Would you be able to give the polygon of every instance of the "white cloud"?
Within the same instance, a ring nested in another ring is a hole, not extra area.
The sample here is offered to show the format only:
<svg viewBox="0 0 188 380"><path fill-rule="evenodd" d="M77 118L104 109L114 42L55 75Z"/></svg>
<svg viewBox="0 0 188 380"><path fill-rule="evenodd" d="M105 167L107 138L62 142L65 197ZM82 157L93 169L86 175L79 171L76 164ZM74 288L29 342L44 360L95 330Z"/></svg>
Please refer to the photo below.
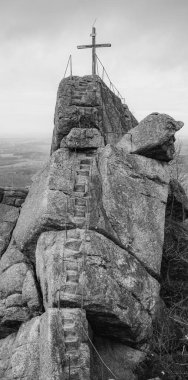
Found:
<svg viewBox="0 0 188 380"><path fill-rule="evenodd" d="M187 31L188 27L187 20L188 0L113 0L78 0L6 0L2 0L0 18L2 30L0 38L2 55L0 70L0 113L1 117L0 132L27 133L52 132L54 107L58 83L63 76L69 54L73 53L73 74L82 75L90 73L91 65L91 52L87 50L77 51L76 45L90 42L90 31L92 23L97 16L97 42L112 42L112 48L98 50L98 54L105 65L112 80L124 95L128 104L139 119L154 111L169 113L188 124L188 81L187 66L188 62ZM188 136L187 128L184 126L184 134Z"/></svg>

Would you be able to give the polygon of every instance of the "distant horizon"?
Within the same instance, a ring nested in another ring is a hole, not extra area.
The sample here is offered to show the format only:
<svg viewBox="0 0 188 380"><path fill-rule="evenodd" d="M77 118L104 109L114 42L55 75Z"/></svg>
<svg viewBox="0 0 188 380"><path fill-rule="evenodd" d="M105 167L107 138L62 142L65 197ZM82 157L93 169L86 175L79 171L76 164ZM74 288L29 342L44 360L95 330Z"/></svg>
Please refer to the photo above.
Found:
<svg viewBox="0 0 188 380"><path fill-rule="evenodd" d="M1 134L1 130L0 132L0 138L2 138L9 139L7 138L18 139L22 138L24 139L26 138L35 139L37 140L43 138L48 139L52 138L53 132L53 128L51 133L47 132L46 133L41 131L41 132L36 134L35 132L31 133L27 132L26 133L20 132L22 133L17 133L13 134L9 132L7 134L4 130ZM177 132L175 136L176 140L186 141L187 143L188 139L188 135L186 135L182 133L185 126L181 128L181 130ZM139 122L140 124L140 121Z"/></svg>
<svg viewBox="0 0 188 380"><path fill-rule="evenodd" d="M35 135L37 134L21 133L12 134L8 133L9 134L1 133L0 131L0 138L2 138L9 139L7 138L18 139L22 138L24 139L26 138L35 139L37 140L42 138L49 139L51 138L52 140L53 130L52 133L42 133ZM187 136L185 135L181 136L181 131L180 131L175 134L176 140L181 140L183 143L183 140L187 142L188 140L188 134Z"/></svg>
<svg viewBox="0 0 188 380"><path fill-rule="evenodd" d="M24 133L20 134L16 133L15 135L13 134L1 134L1 131L0 133L0 138L5 139L11 138L14 139L18 139L22 138L24 139L26 138L35 139L37 140L41 138L46 138L44 139L52 138L52 134L47 133L45 134L46 133L41 133L36 136L36 134L22 134Z"/></svg>

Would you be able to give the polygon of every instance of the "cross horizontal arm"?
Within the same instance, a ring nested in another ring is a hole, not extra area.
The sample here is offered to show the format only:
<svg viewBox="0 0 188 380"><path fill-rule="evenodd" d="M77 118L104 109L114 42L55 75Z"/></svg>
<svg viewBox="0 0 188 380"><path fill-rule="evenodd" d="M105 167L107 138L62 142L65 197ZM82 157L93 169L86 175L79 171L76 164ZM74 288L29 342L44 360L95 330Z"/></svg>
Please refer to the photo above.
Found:
<svg viewBox="0 0 188 380"><path fill-rule="evenodd" d="M109 43L105 44L97 44L94 46L98 48L99 47L111 47L111 44Z"/></svg>
<svg viewBox="0 0 188 380"><path fill-rule="evenodd" d="M103 47L111 47L111 44L98 44L94 45L80 45L76 47L79 49L89 48L96 47L94 48Z"/></svg>
<svg viewBox="0 0 188 380"><path fill-rule="evenodd" d="M91 48L94 46L92 45L81 45L76 47L79 49L90 48Z"/></svg>

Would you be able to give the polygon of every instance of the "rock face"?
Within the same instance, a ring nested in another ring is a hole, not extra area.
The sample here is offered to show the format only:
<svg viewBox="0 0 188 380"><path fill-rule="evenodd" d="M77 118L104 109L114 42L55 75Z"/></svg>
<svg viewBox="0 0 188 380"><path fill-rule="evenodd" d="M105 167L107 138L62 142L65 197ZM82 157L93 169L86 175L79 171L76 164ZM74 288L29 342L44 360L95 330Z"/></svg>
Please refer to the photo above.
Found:
<svg viewBox="0 0 188 380"><path fill-rule="evenodd" d="M13 195L5 196L4 191L0 192L1 221L0 228L3 228L2 255L0 262L0 377L5 380L21 379L52 380L64 379L75 380L123 379L137 380L138 368L146 358L152 333L152 324L158 312L160 286L159 279L164 239L165 216L170 180L167 163L173 156L174 133L182 126L167 115L151 115L138 124L129 110L105 85L99 77L66 78L59 85L55 115L55 122L50 159L35 178L28 195L20 210L15 201L10 200Z"/></svg>
<svg viewBox="0 0 188 380"><path fill-rule="evenodd" d="M89 148L98 148L104 146L104 139L99 131L95 128L73 128L66 137L64 137L61 141L60 147L68 148L70 149L74 149L74 151L78 147L82 149Z"/></svg>
<svg viewBox="0 0 188 380"><path fill-rule="evenodd" d="M4 204L0 204L0 256L4 253L11 239L12 233L19 215L19 210L15 207Z"/></svg>
<svg viewBox="0 0 188 380"><path fill-rule="evenodd" d="M37 317L26 323L23 323L18 332L19 333L14 333L1 340L0 353L0 379L26 379L30 380L39 378L40 373L39 354L40 319L41 318Z"/></svg>
<svg viewBox="0 0 188 380"><path fill-rule="evenodd" d="M116 238L121 246L126 247L128 251L138 258L145 267L156 273L160 273L160 267L164 234L164 228L165 210L168 193L168 187L169 177L167 168L158 161L132 154L125 154L121 150L108 146L99 154L99 169L101 178L102 192L102 204L103 214L107 216L108 221L114 232L114 238ZM96 228L100 228L100 220Z"/></svg>
<svg viewBox="0 0 188 380"><path fill-rule="evenodd" d="M148 157L163 161L168 161L172 160L175 152L174 143L175 140L174 135L184 124L184 123L180 121L176 121L171 117L164 114L155 113L148 116L140 122L136 128L130 130L128 134L125 134L117 146L123 149L127 152L138 154Z"/></svg>
<svg viewBox="0 0 188 380"><path fill-rule="evenodd" d="M11 242L8 248L4 254L0 262L0 336L3 337L15 331L21 323L40 313L41 310L40 295L38 291L33 269L25 257L16 247L14 242Z"/></svg>
<svg viewBox="0 0 188 380"><path fill-rule="evenodd" d="M41 172L36 177L24 205L14 232L14 236L17 244L20 250L28 249L32 252L30 257L35 255L35 251L33 248L32 243L36 243L38 236L44 231L50 229L65 229L65 223L75 225L74 221L74 217L70 215L69 222L67 220L67 203L74 189L74 184L75 156L74 152L70 155L68 149L61 149L54 153L54 154ZM71 198L69 203L71 203Z"/></svg>
<svg viewBox="0 0 188 380"><path fill-rule="evenodd" d="M24 202L28 192L28 190L24 189L2 188L0 188L0 258L7 248L9 243L11 239L12 233L17 221L19 215L19 211L20 207L23 203Z"/></svg>
<svg viewBox="0 0 188 380"><path fill-rule="evenodd" d="M2 202L4 204L10 205L12 206L19 207L23 204L28 193L28 190L25 188L13 188L8 187L4 188L1 188L0 191L1 196L0 198L0 202Z"/></svg>
<svg viewBox="0 0 188 380"><path fill-rule="evenodd" d="M6 338L1 340L0 355L0 379L24 379L31 380L35 379L48 380L55 380L69 377L69 364L70 366L70 376L86 380L90 378L89 361L89 352L87 338L81 331L87 331L87 324L84 315L81 311L76 309L72 310L68 309L59 311L56 309L50 309L40 317L36 317L21 326L18 332L10 335ZM76 367L73 371L72 363ZM73 329L69 332L71 324ZM79 361L80 367L76 366ZM70 335L74 332L73 336Z"/></svg>
<svg viewBox="0 0 188 380"><path fill-rule="evenodd" d="M136 155L126 154L113 146L107 145L104 149L100 150L97 156L93 151L88 158L83 151L76 153L63 148L55 152L50 161L36 179L31 188L14 231L14 237L20 250L32 248L32 243L36 241L39 235L45 230L84 227L87 210L89 210L89 229L94 229L113 239L124 248L129 250L134 255L147 267L157 274L160 270L161 257L164 234L164 222L166 202L167 198L169 177L166 167L157 161Z"/></svg>
<svg viewBox="0 0 188 380"><path fill-rule="evenodd" d="M114 95L99 77L96 76L94 80L91 76L85 76L83 77L75 77L63 79L60 83L58 90L55 114L55 125L52 142L51 153L52 153L60 147L60 143L63 138L68 135L73 128L95 129L99 130L105 141L107 143L118 141L128 130L136 126L138 123L126 105L123 105L118 97Z"/></svg>
<svg viewBox="0 0 188 380"><path fill-rule="evenodd" d="M84 237L77 235L75 230L71 230L66 239L64 232L56 232L52 231L43 233L40 237L37 244L36 257L37 275L39 279L43 295L43 300L46 311L49 307L57 307L59 302L62 307L66 305L78 307L83 303L83 307L87 312L88 318L96 334L103 335L125 342L129 341L133 342L140 341L148 334L151 328L152 316L155 312L159 289L159 285L157 281L149 275L140 263L132 256L127 252L102 235L95 232L88 233L87 237L88 241L84 242ZM123 277L126 272L127 276ZM82 301L83 292L84 296Z"/></svg>

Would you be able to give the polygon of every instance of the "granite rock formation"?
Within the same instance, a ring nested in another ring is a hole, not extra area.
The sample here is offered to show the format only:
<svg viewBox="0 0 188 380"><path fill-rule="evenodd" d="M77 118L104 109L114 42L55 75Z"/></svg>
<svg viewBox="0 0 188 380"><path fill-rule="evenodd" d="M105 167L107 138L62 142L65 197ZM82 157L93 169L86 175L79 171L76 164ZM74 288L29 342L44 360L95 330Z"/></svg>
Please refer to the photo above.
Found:
<svg viewBox="0 0 188 380"><path fill-rule="evenodd" d="M50 380L65 379L94 380L114 378L136 380L139 366L147 357L153 322L159 312L160 296L160 285L159 281L164 239L165 214L169 189L168 161L172 159L174 148L174 134L183 125L166 115L151 115L139 124L126 106L105 85L100 78L87 76L82 78L76 77L64 79L59 85L55 114L55 120L50 159L36 176L27 197L20 210L17 202L6 204L2 201L8 197L1 194L2 257L0 261L1 278L0 283L0 375L3 380L22 379ZM133 144L129 145L131 135Z"/></svg>
<svg viewBox="0 0 188 380"><path fill-rule="evenodd" d="M16 188L10 187L6 187L4 188L0 188L0 201L1 203L17 207L21 207L22 203L23 204L28 193L28 189L24 188Z"/></svg>
<svg viewBox="0 0 188 380"><path fill-rule="evenodd" d="M0 258L7 248L10 242L13 230L16 224L19 215L19 211L21 206L25 200L26 196L27 196L28 190L24 189L4 188L0 188Z"/></svg>
<svg viewBox="0 0 188 380"><path fill-rule="evenodd" d="M171 117L165 114L153 113L141 121L137 127L129 131L129 133L124 135L120 142L117 144L118 148L122 148L124 150L128 153L140 154L148 157L162 161L168 161L172 160L175 152L174 145L174 135L184 124L180 121L176 121Z"/></svg>
<svg viewBox="0 0 188 380"><path fill-rule="evenodd" d="M105 144L119 140L128 130L136 126L138 123L134 116L129 110L127 105L123 105L118 97L114 95L99 77L96 77L94 82L91 76L80 77L66 78L61 81L58 89L57 98L54 121L55 126L54 129L52 141L51 152L52 153L60 147L61 140L66 136L68 136L70 131L74 128L88 129L97 129L101 134L105 141Z"/></svg>

